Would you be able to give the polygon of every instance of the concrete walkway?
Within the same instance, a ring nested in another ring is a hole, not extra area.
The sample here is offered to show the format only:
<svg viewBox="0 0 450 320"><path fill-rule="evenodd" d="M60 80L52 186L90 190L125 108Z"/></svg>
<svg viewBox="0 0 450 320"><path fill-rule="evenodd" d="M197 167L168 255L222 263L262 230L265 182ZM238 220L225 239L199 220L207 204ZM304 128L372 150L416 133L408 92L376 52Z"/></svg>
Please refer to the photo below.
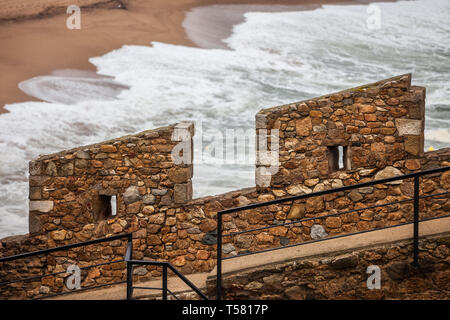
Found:
<svg viewBox="0 0 450 320"><path fill-rule="evenodd" d="M282 263L309 257L327 254L328 255L337 255L348 251L352 251L374 246L382 245L407 240L413 241L413 224L400 226L353 235L343 237L331 240L323 241L277 250L227 260L223 261L222 270L222 275L231 274L273 263ZM448 233L450 232L450 217L449 217L419 223L419 236L423 237ZM214 268L209 277L216 275L216 268Z"/></svg>
<svg viewBox="0 0 450 320"><path fill-rule="evenodd" d="M51 298L51 300L126 300L126 283L118 285L75 293ZM174 293L178 294L192 291L189 286L184 283L179 277L172 277L168 276L168 289ZM206 280L209 273L202 273L196 274L185 275L195 286L205 293L206 291ZM153 298L161 296L161 290L134 289L133 294L133 299ZM159 279L145 282L135 283L132 286L139 287L143 287L162 288L162 280Z"/></svg>
<svg viewBox="0 0 450 320"><path fill-rule="evenodd" d="M269 264L286 262L299 259L321 255L337 255L349 251L375 246L408 240L412 242L413 232L413 224L395 227L343 237L335 239L313 243L256 254L223 261L222 272L223 276L236 273ZM70 294L54 298L60 300L64 299L77 300L117 300L126 298L126 285L122 284L106 288ZM419 233L421 237L432 236L449 233L450 231L450 217L438 219L419 223ZM205 273L186 275L186 277L198 287L202 292L206 292L206 282L207 278L216 277L216 268L210 273ZM175 293L181 293L191 291L189 287L181 280L177 277L169 277L168 282L168 289ZM161 295L160 291L152 290L134 289L133 298L140 298L157 297ZM161 279L143 283L135 284L133 286L148 287L162 287Z"/></svg>

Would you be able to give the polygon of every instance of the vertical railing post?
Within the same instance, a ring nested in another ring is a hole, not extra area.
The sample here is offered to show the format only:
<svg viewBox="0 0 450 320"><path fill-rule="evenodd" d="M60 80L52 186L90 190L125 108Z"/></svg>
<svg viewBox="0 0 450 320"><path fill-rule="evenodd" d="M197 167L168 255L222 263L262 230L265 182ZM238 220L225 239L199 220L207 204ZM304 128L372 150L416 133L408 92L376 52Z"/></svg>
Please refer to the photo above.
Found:
<svg viewBox="0 0 450 320"><path fill-rule="evenodd" d="M162 298L163 300L167 300L168 292L168 283L167 270L167 266L165 263L163 266L162 283Z"/></svg>
<svg viewBox="0 0 450 320"><path fill-rule="evenodd" d="M131 263L132 262L127 262L127 300L132 300L133 292L133 278L132 280L133 267Z"/></svg>
<svg viewBox="0 0 450 320"><path fill-rule="evenodd" d="M222 296L222 214L218 211L217 218L217 263L216 268L217 272L216 279L216 298L217 300L221 300Z"/></svg>
<svg viewBox="0 0 450 320"><path fill-rule="evenodd" d="M133 248L132 239L132 234L130 234L127 238L128 242L127 243L126 262L127 272L127 292L126 297L127 295L127 300L132 300L133 292L133 278L132 280L133 272L133 266L131 262L133 256L132 252Z"/></svg>
<svg viewBox="0 0 450 320"><path fill-rule="evenodd" d="M414 229L413 233L414 241L413 247L414 255L413 265L418 268L419 240L419 175L415 176L414 179Z"/></svg>

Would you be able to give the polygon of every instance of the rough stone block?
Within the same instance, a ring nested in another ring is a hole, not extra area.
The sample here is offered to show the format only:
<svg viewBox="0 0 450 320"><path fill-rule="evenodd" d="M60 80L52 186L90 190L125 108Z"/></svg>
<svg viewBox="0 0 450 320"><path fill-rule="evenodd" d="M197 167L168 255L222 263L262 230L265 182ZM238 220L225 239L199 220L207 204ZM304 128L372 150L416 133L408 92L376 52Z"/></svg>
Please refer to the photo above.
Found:
<svg viewBox="0 0 450 320"><path fill-rule="evenodd" d="M29 172L30 176L36 175L40 175L41 173L41 162L37 161L30 161L29 164Z"/></svg>
<svg viewBox="0 0 450 320"><path fill-rule="evenodd" d="M47 165L45 172L46 175L51 176L57 176L57 168L54 162L50 161Z"/></svg>
<svg viewBox="0 0 450 320"><path fill-rule="evenodd" d="M286 289L285 293L289 300L305 300L307 297L307 290L305 287L295 286L294 286L287 289Z"/></svg>
<svg viewBox="0 0 450 320"><path fill-rule="evenodd" d="M328 228L338 228L342 226L342 222L340 217L328 217L327 219L326 217L325 223Z"/></svg>
<svg viewBox="0 0 450 320"><path fill-rule="evenodd" d="M335 258L331 263L331 266L335 269L343 269L357 266L358 262L358 256L355 254L345 254Z"/></svg>
<svg viewBox="0 0 450 320"><path fill-rule="evenodd" d="M409 107L409 117L412 119L421 119L422 117L421 106L417 104L415 104Z"/></svg>
<svg viewBox="0 0 450 320"><path fill-rule="evenodd" d="M397 128L398 132L400 136L411 135L419 135L423 134L422 129L422 120L404 119L395 119L395 124Z"/></svg>
<svg viewBox="0 0 450 320"><path fill-rule="evenodd" d="M136 186L131 186L129 187L128 187L123 195L123 199L126 204L129 204L137 201L141 199L141 198L138 187Z"/></svg>
<svg viewBox="0 0 450 320"><path fill-rule="evenodd" d="M101 145L100 147L100 151L106 153L112 153L117 152L117 148L113 145Z"/></svg>
<svg viewBox="0 0 450 320"><path fill-rule="evenodd" d="M192 183L190 179L189 182L185 184L175 184L174 189L174 202L180 204L180 203L184 203L191 200L192 198Z"/></svg>
<svg viewBox="0 0 450 320"><path fill-rule="evenodd" d="M144 267L138 267L133 270L133 275L143 276L147 274L148 272L148 270Z"/></svg>
<svg viewBox="0 0 450 320"><path fill-rule="evenodd" d="M113 196L117 194L117 191L113 189L102 189L98 191L99 196L100 195L109 196Z"/></svg>
<svg viewBox="0 0 450 320"><path fill-rule="evenodd" d="M447 171L443 173L441 177L440 184L443 188L448 189L450 189L450 171Z"/></svg>
<svg viewBox="0 0 450 320"><path fill-rule="evenodd" d="M172 199L170 195L166 194L167 195L162 196L160 201L160 205L171 205L172 203Z"/></svg>
<svg viewBox="0 0 450 320"><path fill-rule="evenodd" d="M58 230L50 233L50 235L52 239L57 241L61 241L65 240L67 232L66 230Z"/></svg>
<svg viewBox="0 0 450 320"><path fill-rule="evenodd" d="M312 225L310 233L310 235L313 240L316 240L324 238L328 236L328 234L323 227L323 226L316 224L314 225Z"/></svg>
<svg viewBox="0 0 450 320"><path fill-rule="evenodd" d="M147 194L143 196L142 200L144 204L153 204L155 201L155 196L152 194Z"/></svg>
<svg viewBox="0 0 450 320"><path fill-rule="evenodd" d="M269 170L265 167L257 167L255 171L255 182L258 187L263 187L261 188L269 187L271 183L272 175Z"/></svg>
<svg viewBox="0 0 450 320"><path fill-rule="evenodd" d="M279 155L277 152L265 151L257 151L256 154L256 165L259 166L277 166L278 164L279 159Z"/></svg>
<svg viewBox="0 0 450 320"><path fill-rule="evenodd" d="M302 136L308 136L310 133L313 127L312 125L311 118L309 117L307 117L303 119L296 120L296 131L297 135Z"/></svg>
<svg viewBox="0 0 450 320"><path fill-rule="evenodd" d="M419 155L424 152L423 151L422 144L422 140L423 140L421 136L406 136L405 138L404 147L405 151L414 155Z"/></svg>
<svg viewBox="0 0 450 320"><path fill-rule="evenodd" d="M173 168L169 170L169 179L174 183L186 183L191 177L192 179L192 166L190 166L185 168L179 167Z"/></svg>
<svg viewBox="0 0 450 320"><path fill-rule="evenodd" d="M183 121L183 122L178 123L173 130L171 140L174 141L186 141L191 139L194 135L195 131L194 126L194 122L187 121Z"/></svg>
<svg viewBox="0 0 450 320"><path fill-rule="evenodd" d="M301 203L302 204L293 204L287 217L287 219L300 219L304 217L305 213L305 205Z"/></svg>
<svg viewBox="0 0 450 320"><path fill-rule="evenodd" d="M312 191L311 189L304 186L300 184L296 185L291 185L286 188L287 193L291 195L294 195L306 193L311 193Z"/></svg>
<svg viewBox="0 0 450 320"><path fill-rule="evenodd" d="M78 150L75 154L75 155L78 159L82 159L86 160L90 159L90 156L88 152L82 150Z"/></svg>
<svg viewBox="0 0 450 320"><path fill-rule="evenodd" d="M420 160L416 159L409 159L405 161L405 167L410 170L419 170L421 167Z"/></svg>
<svg viewBox="0 0 450 320"><path fill-rule="evenodd" d="M403 261L395 261L386 267L386 272L392 280L401 280L407 277L410 273L411 272L409 264Z"/></svg>
<svg viewBox="0 0 450 320"><path fill-rule="evenodd" d="M356 190L352 190L349 194L350 199L354 202L358 202L363 199L363 196Z"/></svg>
<svg viewBox="0 0 450 320"><path fill-rule="evenodd" d="M30 212L29 215L29 233L31 234L40 232L42 228L42 224L40 220L39 215L33 212Z"/></svg>
<svg viewBox="0 0 450 320"><path fill-rule="evenodd" d="M163 196L167 194L168 190L166 189L152 189L151 192L153 195L158 196Z"/></svg>
<svg viewBox="0 0 450 320"><path fill-rule="evenodd" d="M126 212L130 214L134 214L139 213L141 206L142 202L141 201L137 201L127 205L127 209Z"/></svg>
<svg viewBox="0 0 450 320"><path fill-rule="evenodd" d="M403 175L403 173L398 169L391 166L389 166L381 170L376 174L374 179L377 180L385 179L389 178ZM397 180L399 181L393 181L386 184L401 184L402 182L402 180Z"/></svg>
<svg viewBox="0 0 450 320"><path fill-rule="evenodd" d="M88 166L88 161L84 159L80 159L78 160L79 159L75 160L75 167L80 169L87 168Z"/></svg>
<svg viewBox="0 0 450 320"><path fill-rule="evenodd" d="M376 107L372 105L364 104L359 104L358 106L359 112L364 113L372 113L376 112Z"/></svg>
<svg viewBox="0 0 450 320"><path fill-rule="evenodd" d="M256 129L266 129L267 127L267 115L259 113L255 115L255 123Z"/></svg>
<svg viewBox="0 0 450 320"><path fill-rule="evenodd" d="M29 192L29 199L32 200L40 200L41 198L41 188L39 187L30 187Z"/></svg>
<svg viewBox="0 0 450 320"><path fill-rule="evenodd" d="M44 213L50 212L52 209L53 211L54 203L53 201L30 201L29 204L29 210L32 211L38 211Z"/></svg>

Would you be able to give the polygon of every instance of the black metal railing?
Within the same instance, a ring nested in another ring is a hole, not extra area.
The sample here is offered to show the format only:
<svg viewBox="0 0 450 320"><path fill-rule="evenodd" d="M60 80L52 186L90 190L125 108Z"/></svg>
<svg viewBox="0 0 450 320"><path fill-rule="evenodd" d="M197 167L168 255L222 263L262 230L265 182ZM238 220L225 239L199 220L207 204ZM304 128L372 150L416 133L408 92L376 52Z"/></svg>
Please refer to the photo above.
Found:
<svg viewBox="0 0 450 320"><path fill-rule="evenodd" d="M126 280L111 282L93 286L55 293L43 295L33 298L37 300L70 294L82 291L97 289L103 287L126 283L126 296L127 300L131 300L133 295L133 289L143 289L162 290L162 300L167 300L169 293L177 299L176 295L168 289L168 269L185 283L196 293L203 299L207 299L206 295L201 292L194 284L176 269L173 265L168 262L160 261L136 260L132 260L132 251L133 247L132 242L132 233L128 233L119 235L98 239L77 243L31 252L0 258L0 263L5 263L52 253L60 251L68 251L68 250L111 241L123 239L127 240L126 250L124 258L107 262L95 264L79 268L81 270L85 270L96 267L120 263L126 263ZM133 287L133 265L162 266L163 270L162 275L162 288L155 288L136 286ZM40 280L45 277L56 276L67 273L67 270L57 272L32 276L24 278L0 282L0 289L5 286L23 282Z"/></svg>
<svg viewBox="0 0 450 320"><path fill-rule="evenodd" d="M449 191L429 195L419 196L420 182L420 177L428 175L441 173L450 170L450 166L443 167L417 172L389 178L383 179L352 185L294 196L263 202L251 204L244 206L223 210L217 213L217 233L216 298L219 301L222 297L222 264L223 260L231 259L249 255L317 242L329 240L347 236L400 226L402 225L413 224L413 262L414 266L418 266L419 239L419 200L432 197L443 197L449 195ZM250 252L243 253L226 257L222 257L222 243L223 237L230 237L242 234L293 224L297 224L305 221L312 220L324 219L328 217L341 215L371 209L409 202L413 201L413 222L399 224L355 232L342 234L334 236L266 249ZM223 215L259 208L272 205L300 200L304 200L310 198L372 186L407 179L414 179L414 189L412 198L376 205L320 216L297 219L290 222L273 224L268 226L223 234ZM421 220L421 221L449 217L450 215L436 217Z"/></svg>
<svg viewBox="0 0 450 320"><path fill-rule="evenodd" d="M0 258L0 263L5 263L23 259L45 255L60 251L68 251L68 250L106 242L110 242L115 240L126 239L129 245L132 243L132 234L130 233L118 235L99 239L98 239L77 243L31 252ZM82 288L50 294L43 294L33 299L43 299L70 294L77 292L94 289L117 284L125 283L126 279L122 281L118 281ZM67 273L67 270L46 274L44 273L39 275L18 279L0 282L0 290L4 286L22 282L33 281L39 280L46 277L56 276ZM78 269L85 270L96 267L115 264L125 262L125 259L121 259L87 266Z"/></svg>
<svg viewBox="0 0 450 320"><path fill-rule="evenodd" d="M177 301L178 297L168 288L168 270L171 271L194 291L200 298L204 300L208 300L207 296L199 289L188 279L175 268L171 263L164 261L138 260L133 260L132 257L132 244L128 243L125 259L127 266L127 300L133 300L133 293L134 289L155 290L162 291L162 300L167 300L169 292ZM162 267L162 287L153 287L133 286L133 265L158 266Z"/></svg>

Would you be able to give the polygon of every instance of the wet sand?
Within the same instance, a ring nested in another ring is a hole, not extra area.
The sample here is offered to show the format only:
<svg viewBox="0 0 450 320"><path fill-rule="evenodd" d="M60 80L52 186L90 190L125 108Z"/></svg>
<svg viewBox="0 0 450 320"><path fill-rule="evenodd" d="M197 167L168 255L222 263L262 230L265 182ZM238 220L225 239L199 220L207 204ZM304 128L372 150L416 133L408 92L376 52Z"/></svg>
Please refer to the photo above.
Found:
<svg viewBox="0 0 450 320"><path fill-rule="evenodd" d="M350 4L365 3L369 1L331 0L284 0L280 1L258 0L178 0L174 1L160 0L130 0L126 1L108 0L80 0L81 10L81 30L69 30L66 26L66 21L69 16L65 11L68 5L72 4L73 0L5 0L0 8L0 113L5 112L4 105L17 102L39 100L24 93L17 86L22 81L36 76L49 74L55 70L64 69L77 69L91 71L96 71L95 67L87 61L90 57L99 56L127 44L138 45L150 45L150 41L156 41L187 46L214 47L225 47L220 39L225 38L231 34L233 25L244 21L243 14L248 11L284 11L316 8L323 4ZM242 4L246 5L227 9L223 6L227 4ZM213 6L205 10L197 7ZM183 23L189 10L188 19Z"/></svg>

